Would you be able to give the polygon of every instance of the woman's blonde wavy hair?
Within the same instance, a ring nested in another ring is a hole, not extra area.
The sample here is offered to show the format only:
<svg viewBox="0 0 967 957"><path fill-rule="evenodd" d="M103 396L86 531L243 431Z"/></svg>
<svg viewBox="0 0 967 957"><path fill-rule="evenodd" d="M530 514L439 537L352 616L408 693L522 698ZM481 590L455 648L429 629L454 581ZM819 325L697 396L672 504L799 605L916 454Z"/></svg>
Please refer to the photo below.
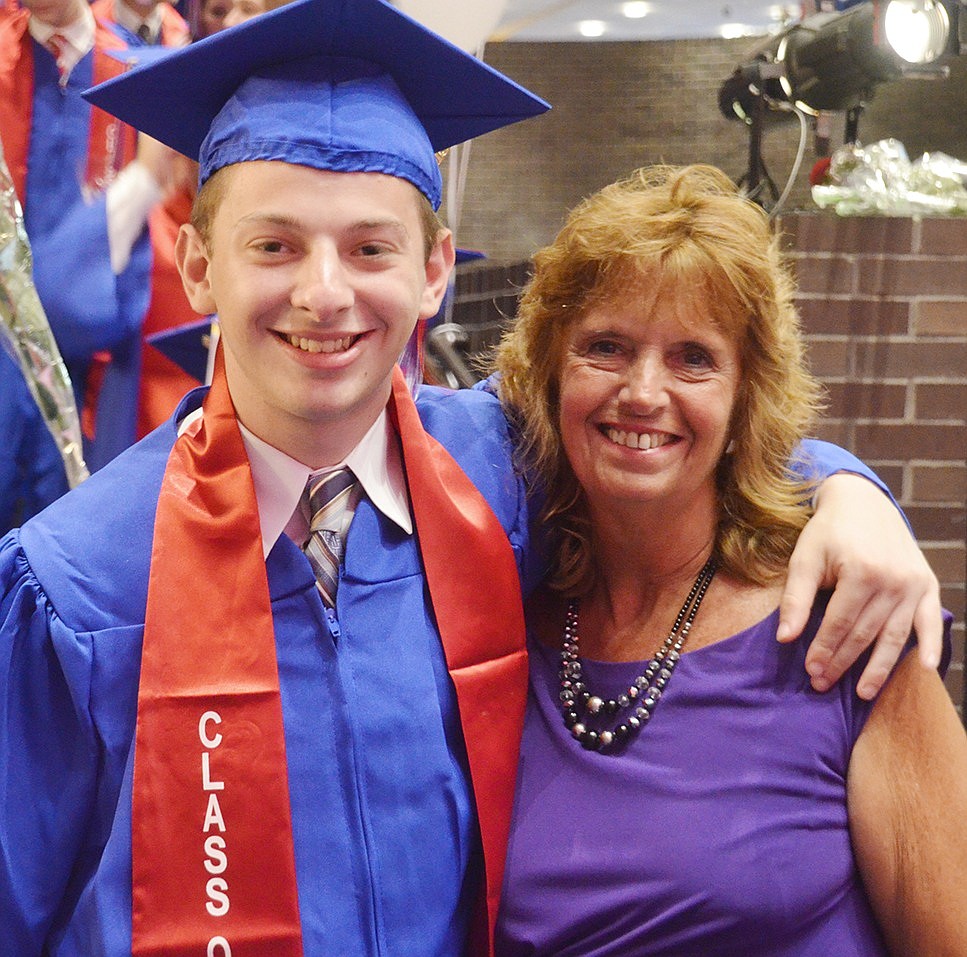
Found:
<svg viewBox="0 0 967 957"><path fill-rule="evenodd" d="M569 330L589 309L627 298L650 282L704 302L713 320L740 348L742 379L731 421L733 451L720 461L717 477L721 508L715 549L721 568L742 580L763 584L783 573L795 542L808 517L809 485L789 471L790 458L820 409L820 386L807 370L798 317L793 304L794 285L764 211L741 196L726 175L711 166L645 167L583 201L571 214L553 243L535 254L533 275L524 291L516 320L503 337L496 355L501 395L522 436L522 464L544 494L543 519L551 535L550 586L569 594L584 594L594 582L594 563L586 502L562 447L559 432L559 379Z"/></svg>

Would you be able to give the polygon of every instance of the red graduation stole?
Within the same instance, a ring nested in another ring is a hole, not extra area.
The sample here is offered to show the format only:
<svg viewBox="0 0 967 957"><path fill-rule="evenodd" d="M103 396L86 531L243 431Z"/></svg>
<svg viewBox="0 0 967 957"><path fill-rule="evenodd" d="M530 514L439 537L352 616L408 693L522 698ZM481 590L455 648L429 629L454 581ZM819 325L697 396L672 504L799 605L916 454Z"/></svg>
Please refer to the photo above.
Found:
<svg viewBox="0 0 967 957"><path fill-rule="evenodd" d="M204 416L177 440L169 458L158 503L152 552L138 704L132 818L132 955L162 957L300 957L302 950L274 634L254 487L219 355L214 382L204 404ZM485 857L486 888L472 953L492 954L494 921L500 896L526 690L526 657L518 575L506 534L482 497L446 450L423 430L401 374L396 369L389 409L400 433L411 499L433 606L458 697L478 809ZM488 562L488 589L480 588L480 563Z"/></svg>
<svg viewBox="0 0 967 957"><path fill-rule="evenodd" d="M27 166L32 118L34 80L34 67L30 36L27 30L28 10L12 11L8 10L0 14L0 131L5 159L18 197L23 205L26 197ZM130 127L96 107L90 107L88 158L84 184L93 192L101 191L107 186L120 169L134 158L136 153L136 132ZM126 49L125 44L101 23L96 21L92 83L97 84L125 72L126 66L107 54L107 50Z"/></svg>
<svg viewBox="0 0 967 957"><path fill-rule="evenodd" d="M150 302L142 324L141 371L139 384L137 438L141 438L169 419L184 395L202 383L182 369L147 340L151 334L196 322L200 319L188 303L175 262L175 245L180 226L189 221L193 194L186 188L172 192L152 210L149 219L152 260L150 282ZM86 434L93 435L93 427ZM89 405L85 402L85 413Z"/></svg>
<svg viewBox="0 0 967 957"><path fill-rule="evenodd" d="M486 501L442 445L424 431L399 368L395 370L390 411L401 437L406 475L431 599L458 702L478 814L485 864L485 893L476 920L469 953L475 957L493 953L494 926L501 895L527 689L525 630L519 578L513 553L505 533Z"/></svg>

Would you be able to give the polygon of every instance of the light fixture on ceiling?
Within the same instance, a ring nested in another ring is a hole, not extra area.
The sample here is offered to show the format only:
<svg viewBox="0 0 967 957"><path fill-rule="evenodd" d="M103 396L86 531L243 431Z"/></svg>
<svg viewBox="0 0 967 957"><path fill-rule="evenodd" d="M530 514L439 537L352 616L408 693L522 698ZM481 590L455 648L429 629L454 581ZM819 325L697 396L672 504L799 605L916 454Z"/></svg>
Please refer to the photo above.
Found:
<svg viewBox="0 0 967 957"><path fill-rule="evenodd" d="M601 20L583 20L578 23L578 31L582 37L591 39L603 36L607 30L607 24Z"/></svg>
<svg viewBox="0 0 967 957"><path fill-rule="evenodd" d="M621 12L624 17L630 19L640 19L646 17L651 11L651 4L642 0L629 0L621 4Z"/></svg>
<svg viewBox="0 0 967 957"><path fill-rule="evenodd" d="M747 24L735 22L729 22L719 26L718 31L719 35L724 39L730 40L753 36L761 34L762 30L758 27Z"/></svg>

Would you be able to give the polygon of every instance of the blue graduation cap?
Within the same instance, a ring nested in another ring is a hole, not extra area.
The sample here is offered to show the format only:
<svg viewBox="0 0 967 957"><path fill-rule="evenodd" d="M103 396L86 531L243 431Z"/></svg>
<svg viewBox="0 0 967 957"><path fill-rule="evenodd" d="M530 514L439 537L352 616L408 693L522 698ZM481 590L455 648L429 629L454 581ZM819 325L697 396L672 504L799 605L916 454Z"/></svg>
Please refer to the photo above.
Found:
<svg viewBox="0 0 967 957"><path fill-rule="evenodd" d="M164 355L200 383L205 383L212 340L212 324L211 317L203 319L147 336L146 341L156 348Z"/></svg>
<svg viewBox="0 0 967 957"><path fill-rule="evenodd" d="M138 45L140 46L125 47L105 50L106 55L124 64L129 68L150 63L154 63L168 56L178 48L159 45Z"/></svg>
<svg viewBox="0 0 967 957"><path fill-rule="evenodd" d="M457 265L468 262L485 259L487 254L481 251L462 248L458 247L455 251L455 261Z"/></svg>
<svg viewBox="0 0 967 957"><path fill-rule="evenodd" d="M324 170L382 172L409 180L438 208L441 198L441 175L434 153L483 133L544 112L549 104L381 0L298 0L176 51L154 62L145 62L83 94L90 102L199 162L201 183L222 166L250 160L279 160Z"/></svg>

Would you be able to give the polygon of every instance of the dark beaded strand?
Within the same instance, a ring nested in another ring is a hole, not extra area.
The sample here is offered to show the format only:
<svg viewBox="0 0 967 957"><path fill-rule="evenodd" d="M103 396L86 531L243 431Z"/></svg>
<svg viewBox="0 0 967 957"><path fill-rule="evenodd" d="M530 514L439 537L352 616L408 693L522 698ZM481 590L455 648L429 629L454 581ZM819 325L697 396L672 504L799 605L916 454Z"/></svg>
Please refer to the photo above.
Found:
<svg viewBox="0 0 967 957"><path fill-rule="evenodd" d="M668 636L644 670L624 693L614 698L603 698L591 693L583 682L577 630L579 605L575 599L570 602L567 611L561 652L560 685L560 701L566 727L584 748L605 753L615 751L637 733L649 720L680 658L681 651L702 601L716 571L715 562L710 558L698 575L682 607ZM595 721L633 708L632 713L614 727L595 730L587 726L588 719L582 720L582 711Z"/></svg>

